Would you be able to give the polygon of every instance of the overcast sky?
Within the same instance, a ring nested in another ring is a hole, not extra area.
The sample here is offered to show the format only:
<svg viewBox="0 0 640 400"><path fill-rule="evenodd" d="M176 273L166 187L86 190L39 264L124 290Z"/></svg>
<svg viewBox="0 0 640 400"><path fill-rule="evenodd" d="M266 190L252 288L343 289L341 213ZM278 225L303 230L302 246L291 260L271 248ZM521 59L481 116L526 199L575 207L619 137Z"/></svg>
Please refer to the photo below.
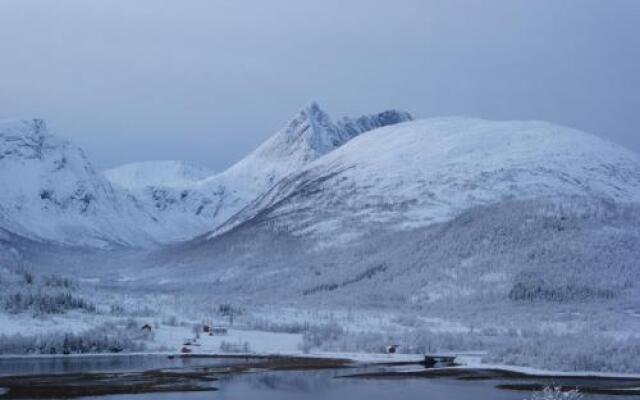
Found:
<svg viewBox="0 0 640 400"><path fill-rule="evenodd" d="M48 120L50 129L82 146L98 167L104 168L137 160L180 159L221 170L244 155L283 125L300 107L315 99L334 116L353 115L391 108L405 109L420 117L460 115L499 119L542 119L570 126L601 135L640 152L640 0L321 0L201 0L103 0L0 0L0 118L42 116Z"/></svg>

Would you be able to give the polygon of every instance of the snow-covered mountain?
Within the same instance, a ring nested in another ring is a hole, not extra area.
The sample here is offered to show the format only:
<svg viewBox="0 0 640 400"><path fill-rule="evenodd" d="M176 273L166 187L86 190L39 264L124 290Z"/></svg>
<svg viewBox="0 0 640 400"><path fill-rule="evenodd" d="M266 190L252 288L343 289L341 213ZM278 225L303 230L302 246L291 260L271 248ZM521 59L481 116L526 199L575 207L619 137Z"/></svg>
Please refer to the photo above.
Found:
<svg viewBox="0 0 640 400"><path fill-rule="evenodd" d="M379 229L406 230L448 220L473 207L492 204L509 199L521 200L559 196L581 196L610 199L617 202L640 202L640 156L621 147L589 134L544 122L496 122L464 118L441 118L409 122L401 125L384 127L363 134L306 166L296 173L287 177L213 233L211 238L243 224L267 224L272 230L312 237L327 242L341 243Z"/></svg>
<svg viewBox="0 0 640 400"><path fill-rule="evenodd" d="M392 110L369 116L363 116L354 120L346 118L341 120L336 124L315 102L300 111L278 132L247 156L222 173L202 181L202 189L219 197L219 203L215 205L215 212L209 215L213 222L209 227L217 227L283 178L322 156L329 153L343 145L353 138L369 130L384 126L399 124L413 119L409 113Z"/></svg>
<svg viewBox="0 0 640 400"><path fill-rule="evenodd" d="M640 252L640 203L624 204L607 199L579 196L560 196L525 200L507 199L490 205L471 208L444 222L437 222L418 228L395 230L378 225L358 240L317 248L317 236L291 234L281 228L282 218L273 224L249 222L208 240L197 240L164 252L150 261L154 266L140 272L136 279L147 284L157 281L163 288L187 286L192 293L202 291L223 301L248 302L260 304L319 305L353 307L432 308L435 304L450 314L463 315L465 311L486 313L488 309L499 310L510 304L525 302L560 303L591 302L601 304L634 304L640 293L640 270L636 267Z"/></svg>
<svg viewBox="0 0 640 400"><path fill-rule="evenodd" d="M236 297L258 301L280 299L338 304L405 304L481 295L485 301L540 297L544 301L631 298L640 291L634 284L640 279L635 260L640 256L640 156L595 136L564 127L536 121L497 122L465 118L446 118L412 121L408 114L395 111L334 122L315 104L303 109L283 128L243 160L222 173L202 178L199 171L177 163L137 165L106 173L112 181L94 171L81 150L47 132L41 120L3 122L0 126L0 179L4 190L0 194L0 245L12 250L12 243L24 237L30 261L38 265L64 254L67 271L89 264L116 281L124 274L130 284L165 285L202 290L227 298ZM66 248L46 249L42 241L66 245L113 246L143 246L180 240L187 241L152 253L69 255Z"/></svg>
<svg viewBox="0 0 640 400"><path fill-rule="evenodd" d="M157 225L152 216L142 209L126 192L116 189L94 169L82 151L65 140L49 133L43 119L0 121L0 228L6 231L26 238L68 245L105 246L119 245L124 246L136 246L147 245L154 242L152 231Z"/></svg>
<svg viewBox="0 0 640 400"><path fill-rule="evenodd" d="M334 121L314 103L300 111L284 127L246 157L222 173L210 175L208 171L175 161L138 163L109 170L103 175L95 171L80 149L49 133L42 120L6 121L0 124L0 181L5 189L0 194L0 229L31 239L54 241L61 244L98 246L113 245L138 246L189 240L206 233L210 241L228 232L250 226L264 226L266 231L313 239L315 249L364 237L375 231L405 231L450 220L471 208L499 203L506 200L524 200L570 196L605 199L620 203L640 202L640 161L638 155L590 134L542 122L495 122L463 118L447 118L413 121L409 113L390 111L354 119L345 118Z"/></svg>
<svg viewBox="0 0 640 400"><path fill-rule="evenodd" d="M140 189L151 186L160 186L175 187L179 188L188 187L209 176L213 175L212 171L206 168L175 160L164 160L160 161L152 161L131 163L107 170L102 173L113 183L125 188L132 190Z"/></svg>
<svg viewBox="0 0 640 400"><path fill-rule="evenodd" d="M343 118L334 123L330 117L315 102L298 112L284 127L247 156L221 173L202 179L201 171L174 165L166 166L155 163L122 167L106 171L106 176L113 182L129 188L138 200L153 213L157 213L172 229L177 239L186 240L215 229L284 177L297 171L309 163L330 152L362 133L380 127L402 123L413 119L409 113L392 110L353 119Z"/></svg>
<svg viewBox="0 0 640 400"><path fill-rule="evenodd" d="M450 310L491 302L500 306L521 301L560 303L598 301L631 301L640 293L640 273L636 262L640 253L640 156L596 136L552 124L532 121L498 122L464 118L441 118L409 122L368 131L287 176L210 234L165 251L152 261L162 267L164 281L195 286L226 299L263 303L280 301L296 304L359 305L379 307L392 305L421 307L440 301ZM145 275L144 282L153 281L153 276Z"/></svg>
<svg viewBox="0 0 640 400"><path fill-rule="evenodd" d="M211 184L217 180L223 181L241 183L245 190L252 191L256 194L265 190L285 176L297 171L304 166L322 156L338 148L360 134L384 126L393 125L412 120L411 115L405 112L392 110L369 116L363 116L355 120L344 118L335 123L331 119L315 102L300 111L283 129L276 133L249 155L220 175L211 179Z"/></svg>
<svg viewBox="0 0 640 400"><path fill-rule="evenodd" d="M342 119L335 123L314 103L300 111L285 127L248 156L224 172L214 175L208 170L177 161L160 161L129 164L100 173L95 170L82 151L67 141L49 133L43 120L16 120L0 122L0 181L3 187L0 197L0 229L32 240L49 241L64 245L99 246L143 246L187 240L216 228L284 177L368 130L410 120L409 113L390 111L354 119Z"/></svg>

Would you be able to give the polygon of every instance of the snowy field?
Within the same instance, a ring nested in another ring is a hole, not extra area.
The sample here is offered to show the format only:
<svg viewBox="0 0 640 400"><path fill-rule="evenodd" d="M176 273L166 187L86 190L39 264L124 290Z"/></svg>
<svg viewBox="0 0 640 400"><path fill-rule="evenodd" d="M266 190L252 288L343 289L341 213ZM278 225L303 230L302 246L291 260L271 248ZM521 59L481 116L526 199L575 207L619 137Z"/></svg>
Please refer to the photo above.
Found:
<svg viewBox="0 0 640 400"><path fill-rule="evenodd" d="M640 373L637 358L640 353L640 319L628 309L615 314L608 310L581 309L574 305L549 313L549 307L527 307L519 317L501 318L500 314L519 315L516 309L487 312L481 317L472 318L472 307L466 312L457 305L458 315L447 318L446 309L434 308L430 311L355 308L339 309L286 306L259 306L204 303L188 295L149 294L121 296L118 291L92 288L87 282L72 289L73 296L90 299L89 305L48 314L31 306L25 310L0 313L0 352L4 356L20 355L83 354L120 352L177 354L186 351L192 354L222 355L227 354L294 355L342 358L371 362L419 361L425 353L451 354L458 356L458 362L470 367L489 366L537 373L547 371L573 373L577 372L628 374ZM224 334L208 335L203 325L225 329ZM398 345L398 354L388 355L386 351L388 345Z"/></svg>

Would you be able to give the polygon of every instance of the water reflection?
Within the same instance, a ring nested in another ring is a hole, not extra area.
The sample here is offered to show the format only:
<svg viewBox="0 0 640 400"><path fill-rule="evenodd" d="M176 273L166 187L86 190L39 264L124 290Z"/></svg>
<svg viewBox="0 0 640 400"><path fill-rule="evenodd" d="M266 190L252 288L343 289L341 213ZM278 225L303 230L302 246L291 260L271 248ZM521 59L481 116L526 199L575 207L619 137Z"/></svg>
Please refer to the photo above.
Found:
<svg viewBox="0 0 640 400"><path fill-rule="evenodd" d="M0 358L0 376L29 375L54 374L84 372L139 372L153 369L168 368L184 368L204 366L216 366L232 364L243 360L238 360L206 358L183 358L179 357L171 358L165 355L106 355L102 356L73 356L18 358Z"/></svg>
<svg viewBox="0 0 640 400"><path fill-rule="evenodd" d="M491 380L469 381L446 378L429 379L411 378L366 379L340 378L336 377L350 374L381 371L381 366L367 368L295 371L266 371L229 375L219 375L220 380L211 383L220 391L214 392L167 393L155 393L135 395L116 395L84 398L100 400L216 400L313 400L334 399L367 400L519 400L530 398L530 393L500 390L495 387L500 382ZM0 375L16 375L84 372L129 372L163 368L194 368L204 366L215 366L230 365L245 362L247 359L179 358L171 359L164 355L120 355L110 356L0 359ZM585 400L603 400L612 398L604 395L585 396ZM640 397L625 397L639 399Z"/></svg>
<svg viewBox="0 0 640 400"><path fill-rule="evenodd" d="M491 382L459 382L446 380L400 379L372 380L352 379L333 379L345 371L306 371L304 372L272 372L251 376L239 376L219 385L221 390L210 398L230 400L251 399L276 400L310 400L333 399L368 400L445 400L490 399L501 400L523 399L522 393L496 391Z"/></svg>
<svg viewBox="0 0 640 400"><path fill-rule="evenodd" d="M151 400L155 399L172 400L322 400L330 399L351 400L515 400L521 400L527 396L522 393L496 390L494 386L495 382L486 381L478 382L463 382L450 380L396 379L377 380L345 379L333 379L343 374L345 370L325 370L323 371L279 371L244 374L224 378L214 384L221 390L216 392L202 393L174 393L108 396L87 398L97 400Z"/></svg>

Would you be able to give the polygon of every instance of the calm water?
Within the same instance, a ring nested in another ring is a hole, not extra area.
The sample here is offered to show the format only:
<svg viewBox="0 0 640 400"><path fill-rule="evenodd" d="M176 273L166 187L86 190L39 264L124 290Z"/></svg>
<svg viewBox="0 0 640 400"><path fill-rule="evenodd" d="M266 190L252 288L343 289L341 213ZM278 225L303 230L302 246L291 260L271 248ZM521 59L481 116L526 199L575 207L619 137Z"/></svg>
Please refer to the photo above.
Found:
<svg viewBox="0 0 640 400"><path fill-rule="evenodd" d="M106 355L102 356L74 356L19 358L0 358L0 376L51 374L86 372L140 372L153 369L166 368L183 368L203 366L218 366L238 363L246 361L246 359L184 358L178 357L171 359L165 355Z"/></svg>
<svg viewBox="0 0 640 400"><path fill-rule="evenodd" d="M490 381L461 381L450 379L383 379L379 380L367 379L333 379L337 376L365 371L362 369L307 371L282 371L241 374L225 377L213 385L221 390L214 392L182 393L100 396L91 399L116 400L150 400L154 399L169 400L203 400L207 399L246 400L316 400L326 399L359 400L521 400L531 398L530 393L499 390L494 387L498 382ZM120 356L40 358L0 359L0 375L15 375L78 372L109 372L140 371L159 368L194 367L208 365L227 365L246 361L242 359L186 359L180 358L170 359L165 356ZM621 398L610 396L584 396L589 400L607 399L612 400ZM636 400L640 397L622 397ZM370 367L369 372L376 369Z"/></svg>
<svg viewBox="0 0 640 400"><path fill-rule="evenodd" d="M344 369L334 371L272 372L241 375L218 382L216 385L220 390L216 392L206 393L151 394L138 396L109 396L103 399L116 400L150 400L155 399L178 400L203 400L208 399L231 400L322 400L326 399L349 400L477 400L484 399L503 400L525 399L527 394L502 391L495 389L490 382L474 383L449 380L396 379L382 380L338 379L333 378L345 373Z"/></svg>
<svg viewBox="0 0 640 400"><path fill-rule="evenodd" d="M496 381L461 381L450 379L335 379L333 378L354 371L336 370L325 371L272 372L238 375L215 383L220 390L216 392L198 393L181 393L107 396L90 398L109 400L204 400L208 399L219 400L324 400L328 399L349 400L523 400L531 398L531 394L526 392L517 392L495 389ZM639 399L640 397L627 397L593 395L585 396L585 400L600 400Z"/></svg>

